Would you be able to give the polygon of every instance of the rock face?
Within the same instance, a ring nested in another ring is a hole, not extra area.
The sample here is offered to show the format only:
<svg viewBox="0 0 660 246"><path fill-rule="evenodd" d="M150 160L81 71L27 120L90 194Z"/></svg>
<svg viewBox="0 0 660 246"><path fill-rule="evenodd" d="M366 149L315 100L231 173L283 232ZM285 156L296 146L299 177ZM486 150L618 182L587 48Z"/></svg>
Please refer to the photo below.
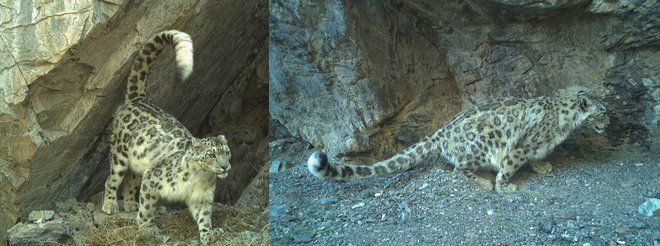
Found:
<svg viewBox="0 0 660 246"><path fill-rule="evenodd" d="M325 0L312 3L284 0L271 2L270 33L270 112L273 126L279 124L294 136L305 140L329 153L330 158L347 157L370 160L385 157L431 133L462 108L482 100L506 96L524 97L553 96L587 89L606 103L611 123L602 140L612 145L628 143L643 146L643 150L660 151L660 105L660 58L660 3L656 1L545 1L476 0L441 2L424 0L402 1L349 1Z"/></svg>
<svg viewBox="0 0 660 246"><path fill-rule="evenodd" d="M146 39L162 30L177 29L189 33L193 38L195 53L195 66L192 76L184 83L175 82L173 52L166 50L156 62L147 80L148 98L181 121L196 137L222 133L227 136L232 152L232 174L218 186L218 202L233 203L238 199L242 191L266 162L268 77L267 70L267 3L262 1L207 1L203 0L163 2L159 1L11 1L0 4L4 10L0 18L0 52L4 58L0 64L0 124L0 231L7 231L21 215L17 211L30 211L49 207L54 201L73 197L83 200L103 190L103 182L108 173L106 135L113 111L122 101L128 69L136 51ZM0 245L5 243L5 233L0 233Z"/></svg>
<svg viewBox="0 0 660 246"><path fill-rule="evenodd" d="M47 242L55 244L68 244L72 243L73 239L70 235L73 230L69 224L61 218L52 221L48 221L44 222L23 224L24 223L19 223L7 231L9 244L10 245L22 246L43 244Z"/></svg>
<svg viewBox="0 0 660 246"><path fill-rule="evenodd" d="M241 196L236 202L235 206L237 207L249 209L259 209L268 208L268 203L269 199L268 188L269 182L267 168L263 166L257 175L248 186L244 190Z"/></svg>

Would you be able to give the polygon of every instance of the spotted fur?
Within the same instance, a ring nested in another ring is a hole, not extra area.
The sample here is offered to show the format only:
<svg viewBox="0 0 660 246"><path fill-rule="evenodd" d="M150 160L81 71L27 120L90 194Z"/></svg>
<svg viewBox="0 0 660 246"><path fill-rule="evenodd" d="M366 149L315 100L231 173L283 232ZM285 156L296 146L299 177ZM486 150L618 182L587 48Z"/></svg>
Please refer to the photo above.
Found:
<svg viewBox="0 0 660 246"><path fill-rule="evenodd" d="M225 136L221 135L203 138L196 138L175 118L146 99L145 89L145 79L153 62L167 44L174 44L177 67L177 76L180 81L186 80L192 72L193 62L193 51L191 38L185 33L172 30L159 33L143 46L134 60L128 80L128 85L125 102L115 111L112 128L110 154L111 171L106 181L102 210L109 214L118 212L117 189L123 183L124 210L128 212L138 210L137 221L140 226L151 226L154 217L155 205L159 199L185 202L198 224L201 241L206 244L211 241L211 210L217 178L226 178L231 167L229 160L231 155ZM139 205L135 200L139 188Z"/></svg>
<svg viewBox="0 0 660 246"><path fill-rule="evenodd" d="M473 173L480 169L489 169L497 171L495 186L497 192L514 192L518 186L507 181L525 162L542 159L564 140L570 133L584 122L601 134L609 122L603 104L588 97L581 90L576 97L564 98L541 97L532 99L504 98L479 104L460 112L436 132L389 158L371 165L329 164L326 154L317 151L308 158L307 166L310 172L317 177L330 180L340 180L359 179L385 175L406 170L431 157L442 155L471 180L487 190L493 190L492 182Z"/></svg>

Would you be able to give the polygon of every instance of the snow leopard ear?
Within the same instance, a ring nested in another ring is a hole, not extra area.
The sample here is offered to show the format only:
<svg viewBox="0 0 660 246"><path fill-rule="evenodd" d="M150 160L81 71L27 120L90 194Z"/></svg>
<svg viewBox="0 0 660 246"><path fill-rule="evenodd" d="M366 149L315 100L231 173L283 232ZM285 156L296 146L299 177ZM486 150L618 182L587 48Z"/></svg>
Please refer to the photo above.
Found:
<svg viewBox="0 0 660 246"><path fill-rule="evenodd" d="M220 135L216 136L217 141L221 144L224 145L228 144L227 143L227 140L225 136L223 135Z"/></svg>
<svg viewBox="0 0 660 246"><path fill-rule="evenodd" d="M583 111L587 111L588 107L589 107L590 101L585 91L581 90L577 93L577 96L580 108Z"/></svg>

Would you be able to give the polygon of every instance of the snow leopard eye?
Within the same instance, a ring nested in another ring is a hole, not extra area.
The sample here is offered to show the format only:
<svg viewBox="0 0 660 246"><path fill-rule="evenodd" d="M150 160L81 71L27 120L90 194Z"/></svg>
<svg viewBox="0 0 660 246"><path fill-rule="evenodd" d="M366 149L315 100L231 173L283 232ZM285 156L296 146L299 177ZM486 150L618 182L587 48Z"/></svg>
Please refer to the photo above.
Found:
<svg viewBox="0 0 660 246"><path fill-rule="evenodd" d="M216 158L216 156L214 152L215 151L210 150L208 152L207 150L206 156L209 158Z"/></svg>

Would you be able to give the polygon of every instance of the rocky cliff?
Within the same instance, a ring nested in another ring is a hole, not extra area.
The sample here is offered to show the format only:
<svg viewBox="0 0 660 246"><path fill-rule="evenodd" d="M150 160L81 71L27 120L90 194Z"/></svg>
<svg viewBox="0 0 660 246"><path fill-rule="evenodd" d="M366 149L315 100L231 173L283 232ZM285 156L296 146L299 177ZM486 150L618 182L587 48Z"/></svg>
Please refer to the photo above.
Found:
<svg viewBox="0 0 660 246"><path fill-rule="evenodd" d="M267 70L267 4L263 1L208 1L204 0L182 1L86 1L2 1L0 8L0 52L4 58L0 63L0 147L0 243L5 244L4 232L29 211L51 207L55 201L73 197L84 201L101 191L109 170L107 162L107 131L113 111L122 101L128 69L137 50L146 39L163 30L176 29L189 33L193 38L195 53L195 67L192 76L184 83L175 83L173 53L168 50L161 55L147 79L147 93L150 100L175 116L196 136L223 134L229 139L233 163L232 175L218 185L217 201L232 204L238 200L242 192L266 161L268 77Z"/></svg>
<svg viewBox="0 0 660 246"><path fill-rule="evenodd" d="M611 123L602 139L608 145L632 144L641 150L659 152L660 134L660 76L660 3L656 1L630 0L604 1L596 0L536 1L480 0L441 1L414 0L408 1L350 1L328 0L309 2L279 0L270 2L270 113L276 132L286 132L328 152L331 158L352 157L374 160L389 155L439 128L442 123L461 109L478 101L505 96L523 97L554 96L585 88L605 102Z"/></svg>

